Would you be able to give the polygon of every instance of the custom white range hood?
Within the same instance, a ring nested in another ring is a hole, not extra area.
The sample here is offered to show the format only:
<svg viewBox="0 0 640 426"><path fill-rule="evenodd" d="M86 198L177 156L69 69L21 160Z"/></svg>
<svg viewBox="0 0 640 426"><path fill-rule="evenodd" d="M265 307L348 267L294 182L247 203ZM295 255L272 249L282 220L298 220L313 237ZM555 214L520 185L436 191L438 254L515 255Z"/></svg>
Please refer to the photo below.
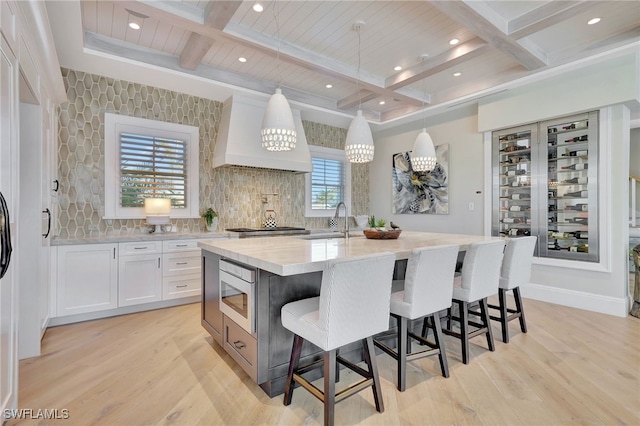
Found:
<svg viewBox="0 0 640 426"><path fill-rule="evenodd" d="M244 166L306 173L312 171L311 159L305 135L299 110L292 109L297 135L297 145L294 150L277 152L268 151L262 148L260 134L262 119L266 106L266 101L261 101L240 95L233 95L223 103L221 122L214 152L213 167L228 166Z"/></svg>

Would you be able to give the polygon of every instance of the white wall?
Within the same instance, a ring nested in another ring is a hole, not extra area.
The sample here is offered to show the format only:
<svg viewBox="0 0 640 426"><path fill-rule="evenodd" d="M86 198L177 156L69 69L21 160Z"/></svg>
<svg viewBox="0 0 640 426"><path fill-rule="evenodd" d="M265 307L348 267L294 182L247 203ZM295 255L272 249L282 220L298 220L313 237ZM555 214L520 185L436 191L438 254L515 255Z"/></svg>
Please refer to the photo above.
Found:
<svg viewBox="0 0 640 426"><path fill-rule="evenodd" d="M469 234L483 234L483 227L483 143L482 136L477 130L477 116L475 106L460 109L443 116L429 118L427 122L427 130L436 145L449 144L449 215L416 214L391 215L392 181L392 155L399 152L410 151L418 134L423 126L422 120L399 127L378 132L374 135L375 147L375 154L370 171L370 214L392 221L405 230ZM469 202L474 203L474 211L469 210Z"/></svg>
<svg viewBox="0 0 640 426"><path fill-rule="evenodd" d="M629 167L629 173L635 176L640 176L640 128L631 129L630 136L630 144Z"/></svg>

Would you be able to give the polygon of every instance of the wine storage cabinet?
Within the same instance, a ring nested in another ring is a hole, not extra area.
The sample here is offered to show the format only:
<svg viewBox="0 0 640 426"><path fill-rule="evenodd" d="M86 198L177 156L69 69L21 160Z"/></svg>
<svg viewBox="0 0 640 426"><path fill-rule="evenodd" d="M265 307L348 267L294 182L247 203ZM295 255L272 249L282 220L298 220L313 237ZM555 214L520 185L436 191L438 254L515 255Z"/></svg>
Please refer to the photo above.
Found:
<svg viewBox="0 0 640 426"><path fill-rule="evenodd" d="M593 112L492 132L493 194L492 234L511 237L531 235L538 236L536 256L595 262L599 262L598 243L598 112Z"/></svg>

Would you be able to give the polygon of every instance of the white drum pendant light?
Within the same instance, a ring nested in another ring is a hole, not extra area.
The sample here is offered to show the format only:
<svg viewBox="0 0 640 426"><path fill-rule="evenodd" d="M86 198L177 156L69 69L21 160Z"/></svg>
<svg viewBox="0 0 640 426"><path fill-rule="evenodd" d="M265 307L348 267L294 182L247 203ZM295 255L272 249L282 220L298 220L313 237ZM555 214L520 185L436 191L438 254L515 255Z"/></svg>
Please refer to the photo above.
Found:
<svg viewBox="0 0 640 426"><path fill-rule="evenodd" d="M287 100L278 86L275 92L271 97L268 103L263 117L261 133L262 147L269 151L287 151L295 149L297 140L297 133L291 109ZM274 3L274 19L276 24L278 41L277 62L279 85L281 80L279 55L280 53L280 41L278 15L276 11L276 7L278 3L277 0Z"/></svg>
<svg viewBox="0 0 640 426"><path fill-rule="evenodd" d="M371 162L374 157L374 147L371 130L366 120L363 115L361 110L358 110L356 115L350 125L348 131L346 138L345 147L346 156L349 161L353 163L364 163Z"/></svg>
<svg viewBox="0 0 640 426"><path fill-rule="evenodd" d="M284 95L282 95L280 88L277 88L275 93L270 99L263 117L261 134L262 142L262 147L270 151L286 151L295 149L297 140L297 135L292 113L288 102Z"/></svg>
<svg viewBox="0 0 640 426"><path fill-rule="evenodd" d="M433 170L436 164L436 156L434 144L429 134L424 127L417 137L415 141L411 155L411 163L413 171L426 172Z"/></svg>
<svg viewBox="0 0 640 426"><path fill-rule="evenodd" d="M352 163L364 163L371 162L374 157L374 147L372 135L370 128L361 110L361 98L360 101L360 107L349 127L345 143L345 151L347 159ZM360 70L360 30L364 24L364 21L357 21L353 27L358 34L358 63L356 83L356 88L359 94L360 92L358 85Z"/></svg>

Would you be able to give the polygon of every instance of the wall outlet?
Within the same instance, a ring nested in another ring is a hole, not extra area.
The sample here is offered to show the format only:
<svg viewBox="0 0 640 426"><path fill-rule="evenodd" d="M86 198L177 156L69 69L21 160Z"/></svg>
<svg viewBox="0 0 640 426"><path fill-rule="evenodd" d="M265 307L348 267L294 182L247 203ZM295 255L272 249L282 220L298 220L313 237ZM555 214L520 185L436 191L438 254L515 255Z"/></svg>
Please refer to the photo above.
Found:
<svg viewBox="0 0 640 426"><path fill-rule="evenodd" d="M475 207L474 203L473 202L469 202L469 211L474 211Z"/></svg>

